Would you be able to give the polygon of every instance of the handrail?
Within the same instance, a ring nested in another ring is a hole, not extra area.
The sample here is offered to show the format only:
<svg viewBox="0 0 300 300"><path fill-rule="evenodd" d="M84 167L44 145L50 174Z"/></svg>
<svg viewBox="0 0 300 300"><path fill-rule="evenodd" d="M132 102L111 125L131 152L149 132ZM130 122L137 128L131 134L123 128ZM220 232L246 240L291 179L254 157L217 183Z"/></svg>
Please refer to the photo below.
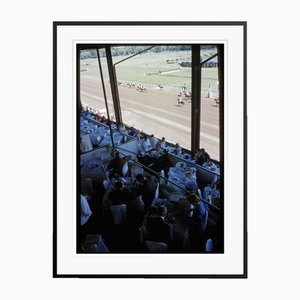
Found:
<svg viewBox="0 0 300 300"><path fill-rule="evenodd" d="M220 177L220 174L216 173L213 171L206 168L202 166L187 160L172 153L168 152L166 152L166 153L171 155L190 164L194 165L204 170L204 171L208 171L208 172L213 174L219 177ZM85 116L81 116L84 118L88 120L99 124L105 127L109 127L109 126L98 121L87 117ZM120 131L117 129L112 129L118 131L122 134L127 135L125 136L130 137L133 139L137 140L137 138L126 133L124 133ZM174 145L174 144L167 142L165 142L169 145ZM143 135L150 136L149 134L143 133ZM151 151L153 150L149 150L149 152Z"/></svg>
<svg viewBox="0 0 300 300"><path fill-rule="evenodd" d="M184 158L178 156L172 153L168 152L165 153L181 160L185 162L201 169L216 176L220 177L220 174L219 174L214 171L208 169L202 166L192 162ZM85 116L81 116L91 122L99 124L101 126L108 127L106 128L110 127L98 121ZM124 135L132 139L137 140L136 138L126 133L124 133L120 131L117 129L113 129L113 131L118 131L119 133ZM137 155L137 153L127 150L126 151L131 153ZM149 152L151 151L153 150L149 150Z"/></svg>
<svg viewBox="0 0 300 300"><path fill-rule="evenodd" d="M121 150L125 151L132 154L137 155L137 153L130 150L124 149L121 148ZM125 154L121 153L122 152L118 150L120 150L120 148L116 150L116 151L120 153L124 156L127 156Z"/></svg>

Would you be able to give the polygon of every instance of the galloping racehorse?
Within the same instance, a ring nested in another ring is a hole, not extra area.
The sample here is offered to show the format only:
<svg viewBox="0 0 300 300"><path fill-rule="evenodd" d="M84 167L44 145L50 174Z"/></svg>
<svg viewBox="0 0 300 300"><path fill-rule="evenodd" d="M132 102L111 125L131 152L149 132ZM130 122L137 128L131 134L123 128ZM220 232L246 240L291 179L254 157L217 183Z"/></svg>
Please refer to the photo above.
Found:
<svg viewBox="0 0 300 300"><path fill-rule="evenodd" d="M185 104L181 97L177 98L177 99L179 107L180 105L184 105Z"/></svg>

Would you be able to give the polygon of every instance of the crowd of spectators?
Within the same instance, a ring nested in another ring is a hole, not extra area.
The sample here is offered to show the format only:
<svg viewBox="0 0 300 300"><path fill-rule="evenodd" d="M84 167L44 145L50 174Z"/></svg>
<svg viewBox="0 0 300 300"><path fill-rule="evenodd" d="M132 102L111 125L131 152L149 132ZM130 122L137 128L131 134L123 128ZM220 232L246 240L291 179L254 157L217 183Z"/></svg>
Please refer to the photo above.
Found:
<svg viewBox="0 0 300 300"><path fill-rule="evenodd" d="M159 181L157 177L152 175L146 175L141 173L134 176L134 184L130 188L122 181L122 177L131 175L129 170L125 168L131 159L131 156L121 156L118 151L112 153L110 146L106 146L105 150L101 152L100 159L105 166L107 180L112 188L109 192L108 197L112 206L125 204L127 209L127 221L136 233L143 224L146 229L146 238L152 241L165 243L168 247L169 251L183 251L182 246L177 243L173 229L176 219L175 215L188 219L188 246L184 250L198 253L205 251L205 242L207 238L206 231L209 211L207 207L197 194L198 186L194 187L187 187L190 192L186 194L185 198L181 199L178 203L153 205L153 200L158 196L156 195ZM152 133L149 137L133 127L127 129L122 124L118 130L135 138L142 145L144 153L154 149L160 149L164 150L168 147L165 138L157 139ZM91 196L81 194L80 198L81 204L80 241L84 241L89 230L90 222L93 212L89 204ZM201 166L211 161L209 154L202 148L198 148L194 156L195 163ZM175 143L174 155L182 155L182 149L179 143ZM98 113L95 118L98 122L105 123L108 121L105 116ZM87 146L81 138L80 140L80 152L84 154L87 150ZM141 200L143 205L143 209L141 209ZM88 109L86 112L91 113Z"/></svg>

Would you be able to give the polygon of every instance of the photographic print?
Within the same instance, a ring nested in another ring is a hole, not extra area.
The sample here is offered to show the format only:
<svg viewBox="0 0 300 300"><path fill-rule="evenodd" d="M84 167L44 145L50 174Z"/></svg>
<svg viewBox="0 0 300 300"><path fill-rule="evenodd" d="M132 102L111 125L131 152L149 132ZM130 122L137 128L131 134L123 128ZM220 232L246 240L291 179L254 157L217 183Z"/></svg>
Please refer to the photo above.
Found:
<svg viewBox="0 0 300 300"><path fill-rule="evenodd" d="M54 172L53 277L177 277L206 278L247 277L247 213L246 138L247 134L246 117L246 22L54 22Z"/></svg>

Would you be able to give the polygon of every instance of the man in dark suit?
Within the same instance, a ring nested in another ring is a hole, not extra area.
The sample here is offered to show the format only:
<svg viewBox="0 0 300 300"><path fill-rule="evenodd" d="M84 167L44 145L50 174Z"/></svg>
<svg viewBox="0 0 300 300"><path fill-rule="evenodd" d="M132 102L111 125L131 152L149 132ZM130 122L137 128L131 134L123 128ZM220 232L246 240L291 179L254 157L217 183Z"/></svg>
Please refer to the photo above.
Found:
<svg viewBox="0 0 300 300"><path fill-rule="evenodd" d="M210 160L210 156L203 147L201 150L206 160L206 162L209 162Z"/></svg>
<svg viewBox="0 0 300 300"><path fill-rule="evenodd" d="M147 219L146 227L147 235L147 239L153 241L161 242L165 243L169 246L171 242L172 244L173 238L173 229L172 225L165 221L165 218L167 214L167 208L163 206L161 206L157 208L157 214L153 215L150 215Z"/></svg>
<svg viewBox="0 0 300 300"><path fill-rule="evenodd" d="M119 152L116 152L115 157L116 158L112 159L108 167L108 170L110 170L110 177L115 176L113 175L117 174L120 176L124 175L122 173L123 166L132 158L130 156L126 157L120 157L120 156Z"/></svg>
<svg viewBox="0 0 300 300"><path fill-rule="evenodd" d="M197 149L197 151L195 155L195 160L196 164L200 165L201 167L205 162L209 162L210 161L210 157L208 153L206 152L204 148L200 148L202 149Z"/></svg>
<svg viewBox="0 0 300 300"><path fill-rule="evenodd" d="M141 173L136 176L137 184L136 189L137 195L142 195L142 199L145 205L145 208L148 209L151 205L153 200L154 200L158 182L155 176L144 177Z"/></svg>

